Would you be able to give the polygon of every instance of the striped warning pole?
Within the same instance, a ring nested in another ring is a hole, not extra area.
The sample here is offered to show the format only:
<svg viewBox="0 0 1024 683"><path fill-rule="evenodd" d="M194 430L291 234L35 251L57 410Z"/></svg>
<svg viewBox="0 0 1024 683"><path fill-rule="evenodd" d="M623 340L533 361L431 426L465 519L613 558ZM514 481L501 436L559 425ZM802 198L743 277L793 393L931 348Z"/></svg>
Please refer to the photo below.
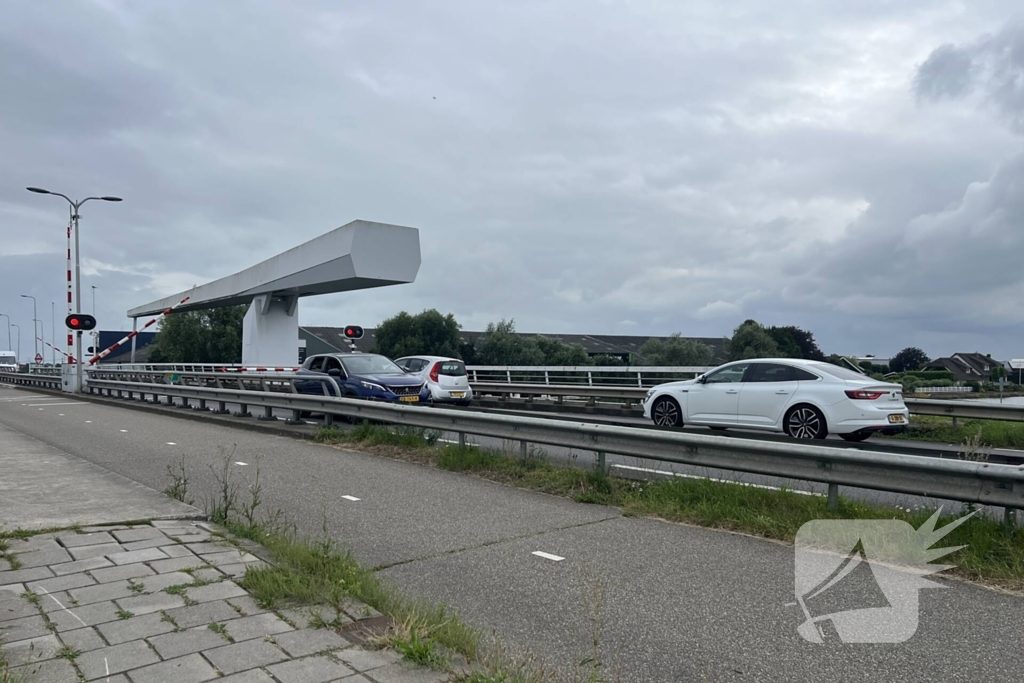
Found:
<svg viewBox="0 0 1024 683"><path fill-rule="evenodd" d="M169 314L175 309L190 300L190 297L185 297L183 300L165 310L158 316L146 323L141 330L136 330L132 332L88 361L91 366L110 354L114 350L137 335Z"/></svg>
<svg viewBox="0 0 1024 683"><path fill-rule="evenodd" d="M72 219L69 219L67 231L67 313L68 317L73 313L72 308L72 280L71 251ZM63 354L68 358L70 363L76 362L73 355L74 341L72 332L68 329L67 342L68 353Z"/></svg>

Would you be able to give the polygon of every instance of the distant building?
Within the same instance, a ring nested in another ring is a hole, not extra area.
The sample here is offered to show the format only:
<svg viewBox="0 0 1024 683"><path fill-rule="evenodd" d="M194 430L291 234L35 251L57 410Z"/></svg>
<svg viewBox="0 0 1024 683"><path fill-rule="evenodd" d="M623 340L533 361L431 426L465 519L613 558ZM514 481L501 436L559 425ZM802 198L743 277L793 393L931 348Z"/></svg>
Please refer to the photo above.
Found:
<svg viewBox="0 0 1024 683"><path fill-rule="evenodd" d="M991 381L992 369L1001 366L1009 373L1011 369L1009 364L992 358L990 354L976 353L956 353L949 357L938 358L931 361L925 366L924 370L944 370L952 373L956 382L964 382L971 381L984 382Z"/></svg>
<svg viewBox="0 0 1024 683"><path fill-rule="evenodd" d="M602 335L557 334L515 333L523 337L542 336L560 341L566 344L577 344L583 347L590 357L605 355L616 357L627 363L635 362L640 348L652 336ZM299 327L299 347L300 361L308 355L351 351L350 341L344 337L344 327ZM727 357L724 338L693 338L714 348L714 362L724 362ZM364 338L352 341L357 352L372 352L376 344L374 328L364 328ZM474 344L485 333L477 331L460 331L461 341ZM652 337L662 339L669 337Z"/></svg>

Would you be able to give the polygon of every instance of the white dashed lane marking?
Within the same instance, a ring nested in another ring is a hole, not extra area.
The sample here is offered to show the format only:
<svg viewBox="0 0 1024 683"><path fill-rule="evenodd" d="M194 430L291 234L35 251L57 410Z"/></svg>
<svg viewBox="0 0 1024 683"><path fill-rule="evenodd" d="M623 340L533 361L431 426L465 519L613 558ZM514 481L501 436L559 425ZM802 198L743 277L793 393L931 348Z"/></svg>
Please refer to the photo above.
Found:
<svg viewBox="0 0 1024 683"><path fill-rule="evenodd" d="M239 461L235 461L237 462L233 463L239 466L248 466L248 463L243 462Z"/></svg>
<svg viewBox="0 0 1024 683"><path fill-rule="evenodd" d="M124 429L123 429L118 430L122 433L127 433L128 430Z"/></svg>
<svg viewBox="0 0 1024 683"><path fill-rule="evenodd" d="M176 442L166 442L166 445L173 446L177 445Z"/></svg>
<svg viewBox="0 0 1024 683"><path fill-rule="evenodd" d="M540 551L535 551L531 553L536 556L556 562L564 560L566 558L555 555L547 553Z"/></svg>
<svg viewBox="0 0 1024 683"><path fill-rule="evenodd" d="M56 403L44 403L28 404L29 407L45 406L47 407L52 406L75 405L82 405L84 402L60 402Z"/></svg>
<svg viewBox="0 0 1024 683"><path fill-rule="evenodd" d="M356 497L349 495L343 495L342 498L351 501L359 501L360 499Z"/></svg>

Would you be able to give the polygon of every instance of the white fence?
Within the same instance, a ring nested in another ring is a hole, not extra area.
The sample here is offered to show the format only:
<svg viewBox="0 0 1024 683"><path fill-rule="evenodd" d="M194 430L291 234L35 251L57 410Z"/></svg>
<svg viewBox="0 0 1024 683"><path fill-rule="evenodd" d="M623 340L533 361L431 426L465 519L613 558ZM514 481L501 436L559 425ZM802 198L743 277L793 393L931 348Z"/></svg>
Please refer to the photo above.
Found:
<svg viewBox="0 0 1024 683"><path fill-rule="evenodd" d="M952 387L921 387L906 393L970 393L974 391L974 388L969 386L954 386Z"/></svg>
<svg viewBox="0 0 1024 683"><path fill-rule="evenodd" d="M471 383L509 383L602 386L618 386L647 387L662 383L693 378L717 367L685 366L633 366L629 367L613 366L467 366L467 372Z"/></svg>

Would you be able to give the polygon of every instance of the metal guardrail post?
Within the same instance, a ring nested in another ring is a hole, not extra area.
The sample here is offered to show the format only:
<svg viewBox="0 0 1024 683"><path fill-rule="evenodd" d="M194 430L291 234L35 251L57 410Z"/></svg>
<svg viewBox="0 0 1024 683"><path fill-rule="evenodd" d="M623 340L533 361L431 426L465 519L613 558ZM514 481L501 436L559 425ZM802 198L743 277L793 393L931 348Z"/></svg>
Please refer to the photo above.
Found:
<svg viewBox="0 0 1024 683"><path fill-rule="evenodd" d="M233 413L234 416L239 417L252 417L251 413L248 411L248 407L246 403L241 403L239 412Z"/></svg>
<svg viewBox="0 0 1024 683"><path fill-rule="evenodd" d="M602 474L606 474L608 470L606 463L606 454L602 451L597 451L597 467L598 471Z"/></svg>
<svg viewBox="0 0 1024 683"><path fill-rule="evenodd" d="M827 504L828 509L835 511L838 510L839 505L838 496L838 485L833 483L828 483Z"/></svg>
<svg viewBox="0 0 1024 683"><path fill-rule="evenodd" d="M272 421L276 419L273 414L273 408L270 406L265 406L264 409L263 414L257 417L258 420L263 421Z"/></svg>
<svg viewBox="0 0 1024 683"><path fill-rule="evenodd" d="M458 432L458 445L460 449L464 449L466 446L466 432Z"/></svg>
<svg viewBox="0 0 1024 683"><path fill-rule="evenodd" d="M524 462L528 457L528 442L525 440L520 440L520 457Z"/></svg>
<svg viewBox="0 0 1024 683"><path fill-rule="evenodd" d="M226 406L226 401L217 401L218 408L212 411L215 414L226 414L229 412Z"/></svg>

